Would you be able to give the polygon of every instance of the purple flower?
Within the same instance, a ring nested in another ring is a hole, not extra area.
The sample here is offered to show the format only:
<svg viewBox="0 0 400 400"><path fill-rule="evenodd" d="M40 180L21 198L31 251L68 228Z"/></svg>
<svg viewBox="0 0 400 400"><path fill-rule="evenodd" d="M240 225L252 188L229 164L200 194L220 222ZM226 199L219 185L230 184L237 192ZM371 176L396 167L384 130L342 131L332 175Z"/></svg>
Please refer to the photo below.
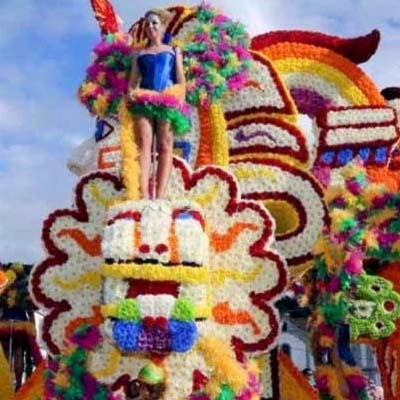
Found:
<svg viewBox="0 0 400 400"><path fill-rule="evenodd" d="M353 179L346 181L346 186L347 188L352 194L357 195L361 193L362 191L362 187L360 183Z"/></svg>
<svg viewBox="0 0 400 400"><path fill-rule="evenodd" d="M358 375L354 374L352 375L348 375L346 378L347 381L350 388L353 392L356 392L360 390L364 390L366 387L366 382L365 378L361 375Z"/></svg>
<svg viewBox="0 0 400 400"><path fill-rule="evenodd" d="M383 208L391 198L391 194L390 193L386 193L386 194L377 197L373 200L373 204L374 208Z"/></svg>
<svg viewBox="0 0 400 400"><path fill-rule="evenodd" d="M84 326L75 330L75 331L71 338L71 342L87 350L91 350L95 348L101 341L102 337L99 330L97 326Z"/></svg>
<svg viewBox="0 0 400 400"><path fill-rule="evenodd" d="M331 293L335 293L340 291L341 284L340 279L338 276L334 276L331 280L328 285L328 291Z"/></svg>

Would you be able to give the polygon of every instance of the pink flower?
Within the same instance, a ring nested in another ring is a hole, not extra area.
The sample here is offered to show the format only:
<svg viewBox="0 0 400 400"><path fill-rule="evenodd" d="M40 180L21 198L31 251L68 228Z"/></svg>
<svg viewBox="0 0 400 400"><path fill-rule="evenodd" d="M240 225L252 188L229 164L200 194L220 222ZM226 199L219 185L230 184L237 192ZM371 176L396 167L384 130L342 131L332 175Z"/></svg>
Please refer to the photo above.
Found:
<svg viewBox="0 0 400 400"><path fill-rule="evenodd" d="M390 246L395 242L398 240L399 236L397 233L384 232L380 232L378 236L378 240L380 245L383 246Z"/></svg>
<svg viewBox="0 0 400 400"><path fill-rule="evenodd" d="M362 187L359 182L358 183L355 179L351 179L346 182L346 186L347 188L352 194L357 195L361 193L362 191Z"/></svg>
<svg viewBox="0 0 400 400"><path fill-rule="evenodd" d="M215 16L214 21L216 24L220 24L230 21L228 20L230 19L225 16L221 14L220 14L216 16Z"/></svg>
<svg viewBox="0 0 400 400"><path fill-rule="evenodd" d="M236 46L234 49L234 50L238 56L239 59L242 60L247 60L251 58L250 54L248 50L242 46Z"/></svg>
<svg viewBox="0 0 400 400"><path fill-rule="evenodd" d="M345 263L345 264L344 268L346 272L351 274L358 275L362 273L363 271L363 259L364 253L360 251L355 251L350 254L350 256Z"/></svg>
<svg viewBox="0 0 400 400"><path fill-rule="evenodd" d="M236 91L242 89L248 77L246 72L241 72L237 74L232 76L227 80L228 88L231 90Z"/></svg>
<svg viewBox="0 0 400 400"><path fill-rule="evenodd" d="M204 33L199 33L195 35L194 41L202 41L209 42L210 40L210 38L208 34L203 32Z"/></svg>
<svg viewBox="0 0 400 400"><path fill-rule="evenodd" d="M223 60L223 58L217 51L209 50L202 55L202 59L205 61L213 61L217 63L222 62Z"/></svg>
<svg viewBox="0 0 400 400"><path fill-rule="evenodd" d="M205 71L204 67L199 64L200 65L194 65L192 68L192 72L196 74L204 74L205 72Z"/></svg>
<svg viewBox="0 0 400 400"><path fill-rule="evenodd" d="M103 72L107 73L108 71L108 70L105 66L95 63L96 64L92 64L86 71L88 76L91 80L95 80L100 73Z"/></svg>
<svg viewBox="0 0 400 400"><path fill-rule="evenodd" d="M330 182L331 178L331 169L328 167L314 167L312 170L313 173L319 180L324 186L328 186Z"/></svg>
<svg viewBox="0 0 400 400"><path fill-rule="evenodd" d="M228 51L230 48L229 44L226 42L222 42L218 43L218 49L223 52Z"/></svg>

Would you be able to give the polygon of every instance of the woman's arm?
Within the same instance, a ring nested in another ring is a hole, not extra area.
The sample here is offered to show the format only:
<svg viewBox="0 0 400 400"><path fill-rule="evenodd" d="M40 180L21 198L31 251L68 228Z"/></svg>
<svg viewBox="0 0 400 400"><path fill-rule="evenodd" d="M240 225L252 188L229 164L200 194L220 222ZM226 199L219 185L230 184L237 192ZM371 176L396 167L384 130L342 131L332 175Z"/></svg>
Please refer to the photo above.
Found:
<svg viewBox="0 0 400 400"><path fill-rule="evenodd" d="M134 52L132 56L132 64L131 69L128 86L128 94L130 94L132 89L136 89L140 81L140 72L138 67L137 58L138 53Z"/></svg>
<svg viewBox="0 0 400 400"><path fill-rule="evenodd" d="M176 54L176 81L177 83L182 85L185 89L186 82L184 73L183 62L183 58L181 50L177 47L175 50Z"/></svg>

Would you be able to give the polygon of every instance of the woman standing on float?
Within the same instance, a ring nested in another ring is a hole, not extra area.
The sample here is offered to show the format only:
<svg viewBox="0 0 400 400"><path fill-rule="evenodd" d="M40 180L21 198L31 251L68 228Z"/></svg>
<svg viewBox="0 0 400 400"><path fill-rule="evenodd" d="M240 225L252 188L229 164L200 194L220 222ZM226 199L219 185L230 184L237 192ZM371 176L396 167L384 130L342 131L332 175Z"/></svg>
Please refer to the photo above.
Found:
<svg viewBox="0 0 400 400"><path fill-rule="evenodd" d="M179 48L170 46L165 43L165 33L171 14L164 10L152 9L145 14L146 32L148 43L145 48L133 54L132 66L129 84L130 111L134 114L135 132L138 141L140 152L140 165L141 171L140 182L142 197L149 198L149 183L151 167L151 151L153 140L153 127L156 131L158 158L156 182L156 198L164 198L169 176L172 167L173 135L180 135L190 130L189 115L189 107L185 102L185 81L182 56Z"/></svg>

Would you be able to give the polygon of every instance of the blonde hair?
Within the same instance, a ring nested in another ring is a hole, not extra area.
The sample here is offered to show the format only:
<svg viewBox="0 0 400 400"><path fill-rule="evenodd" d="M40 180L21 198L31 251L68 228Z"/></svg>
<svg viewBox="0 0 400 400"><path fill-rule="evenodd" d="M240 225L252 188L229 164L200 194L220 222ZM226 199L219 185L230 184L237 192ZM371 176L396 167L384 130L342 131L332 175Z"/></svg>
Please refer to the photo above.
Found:
<svg viewBox="0 0 400 400"><path fill-rule="evenodd" d="M168 11L164 9L156 8L150 9L152 10L147 11L144 17L146 20L150 15L154 15L158 16L162 24L162 25L167 26L171 20L172 18L172 14Z"/></svg>

